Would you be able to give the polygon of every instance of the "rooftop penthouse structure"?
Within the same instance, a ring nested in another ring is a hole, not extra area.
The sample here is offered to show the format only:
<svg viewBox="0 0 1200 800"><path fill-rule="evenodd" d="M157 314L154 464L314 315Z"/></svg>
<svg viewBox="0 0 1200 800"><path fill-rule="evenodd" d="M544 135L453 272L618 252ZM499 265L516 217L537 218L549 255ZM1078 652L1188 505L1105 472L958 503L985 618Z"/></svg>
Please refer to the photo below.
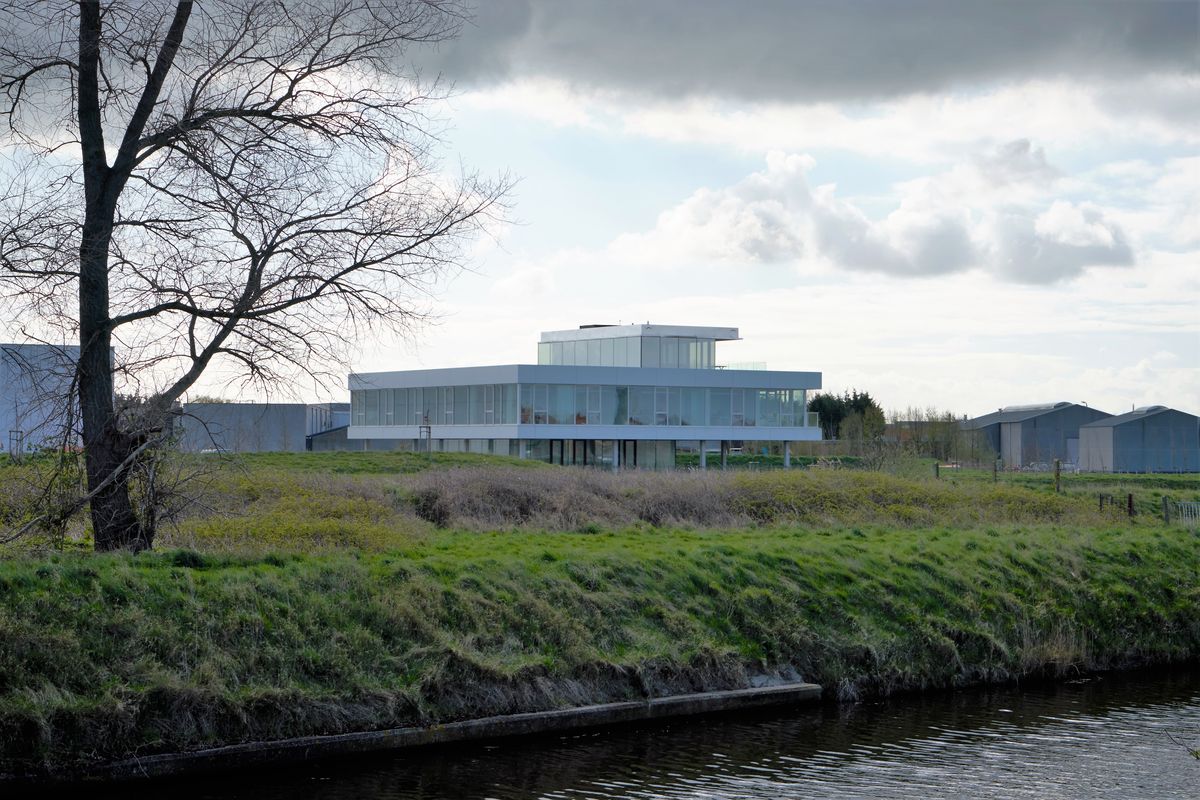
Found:
<svg viewBox="0 0 1200 800"><path fill-rule="evenodd" d="M785 443L821 439L816 415L806 411L809 392L821 388L821 373L809 372L720 369L716 361L716 342L739 340L737 328L639 324L633 325L587 325L575 330L542 332L538 345L538 364L524 364L350 374L351 422L347 436L352 447L360 441L363 449L402 449L505 454L557 463L610 467L671 468L677 452L700 452L703 465L707 452L727 453L731 442L781 442Z"/></svg>

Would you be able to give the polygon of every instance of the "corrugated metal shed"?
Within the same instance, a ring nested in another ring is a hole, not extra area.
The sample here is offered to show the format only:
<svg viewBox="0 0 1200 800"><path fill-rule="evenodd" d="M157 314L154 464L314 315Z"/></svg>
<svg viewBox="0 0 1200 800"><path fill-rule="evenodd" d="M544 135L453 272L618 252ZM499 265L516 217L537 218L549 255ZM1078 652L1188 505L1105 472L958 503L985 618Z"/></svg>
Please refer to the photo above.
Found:
<svg viewBox="0 0 1200 800"><path fill-rule="evenodd" d="M1200 417L1160 405L1139 408L1127 413L1092 422L1080 428L1080 468L1086 471L1099 472L1200 472Z"/></svg>
<svg viewBox="0 0 1200 800"><path fill-rule="evenodd" d="M331 427L333 411L330 404L270 403L202 403L185 403L177 424L180 450L193 452L211 450L234 452L303 452L306 448L306 436Z"/></svg>
<svg viewBox="0 0 1200 800"><path fill-rule="evenodd" d="M1079 430L1082 425L1111 416L1105 412L1080 404L1062 401L1053 403L1031 405L1009 406L965 422L964 429L981 431L993 449L1007 466L1016 467L1039 463L1049 463L1056 459L1068 464L1076 463L1079 457Z"/></svg>
<svg viewBox="0 0 1200 800"><path fill-rule="evenodd" d="M15 454L33 451L45 446L57 447L78 441L71 423L78 420L78 406L72 394L80 347L73 345L26 344L6 344L0 344L0 438L0 449Z"/></svg>

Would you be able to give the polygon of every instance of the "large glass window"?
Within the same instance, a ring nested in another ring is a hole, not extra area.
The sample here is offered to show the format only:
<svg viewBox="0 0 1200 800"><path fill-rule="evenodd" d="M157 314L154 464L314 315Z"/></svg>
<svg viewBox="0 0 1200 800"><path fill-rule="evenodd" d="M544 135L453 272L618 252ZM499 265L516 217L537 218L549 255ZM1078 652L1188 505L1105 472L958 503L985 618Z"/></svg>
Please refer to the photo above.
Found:
<svg viewBox="0 0 1200 800"><path fill-rule="evenodd" d="M613 339L599 340L600 348L600 359L599 364L602 366L614 366L614 355L615 347Z"/></svg>
<svg viewBox="0 0 1200 800"><path fill-rule="evenodd" d="M601 389L601 418L604 424L625 425L628 421L628 392L626 387L604 386Z"/></svg>
<svg viewBox="0 0 1200 800"><path fill-rule="evenodd" d="M587 397L588 387L585 385L577 385L575 388L574 420L576 424L587 424Z"/></svg>
<svg viewBox="0 0 1200 800"><path fill-rule="evenodd" d="M545 384L535 384L533 387L533 424L547 424L549 416L549 387Z"/></svg>
<svg viewBox="0 0 1200 800"><path fill-rule="evenodd" d="M470 424L480 425L484 423L484 409L485 389L490 387L485 387L481 385L469 386L468 394L469 396L469 420Z"/></svg>
<svg viewBox="0 0 1200 800"><path fill-rule="evenodd" d="M601 340L590 340L586 343L587 348L586 365L597 366L601 365Z"/></svg>
<svg viewBox="0 0 1200 800"><path fill-rule="evenodd" d="M708 389L709 425L718 426L727 426L731 424L730 401L730 390L722 388Z"/></svg>
<svg viewBox="0 0 1200 800"><path fill-rule="evenodd" d="M463 386L455 389L453 396L453 410L454 418L458 424L469 424L471 420L470 401L470 387Z"/></svg>
<svg viewBox="0 0 1200 800"><path fill-rule="evenodd" d="M779 392L775 390L759 390L757 394L757 425L762 426L778 426L780 410Z"/></svg>
<svg viewBox="0 0 1200 800"><path fill-rule="evenodd" d="M668 424L673 425L681 425L681 388L673 387L668 389Z"/></svg>
<svg viewBox="0 0 1200 800"><path fill-rule="evenodd" d="M626 339L622 338L611 340L613 345L613 366L622 367L627 366L627 350Z"/></svg>
<svg viewBox="0 0 1200 800"><path fill-rule="evenodd" d="M669 397L670 389L663 387L659 387L654 390L654 425L665 425L669 424Z"/></svg>
<svg viewBox="0 0 1200 800"><path fill-rule="evenodd" d="M420 390L422 405L422 419L430 424L438 424L442 422L442 416L443 412L440 402L441 389L434 387L427 387Z"/></svg>
<svg viewBox="0 0 1200 800"><path fill-rule="evenodd" d="M551 343L538 343L538 364L542 365L551 364Z"/></svg>
<svg viewBox="0 0 1200 800"><path fill-rule="evenodd" d="M681 393L681 425L701 426L707 424L706 397L706 390L702 388L682 388Z"/></svg>
<svg viewBox="0 0 1200 800"><path fill-rule="evenodd" d="M409 399L409 389L395 389L393 395L393 412L394 424L399 425L408 425L410 420Z"/></svg>
<svg viewBox="0 0 1200 800"><path fill-rule="evenodd" d="M575 385L550 385L549 390L549 402L548 411L550 424L575 424Z"/></svg>
<svg viewBox="0 0 1200 800"><path fill-rule="evenodd" d="M654 424L654 407L655 391L653 387L629 387L629 414L628 425L649 425Z"/></svg>
<svg viewBox="0 0 1200 800"><path fill-rule="evenodd" d="M678 356L678 339L671 337L663 337L661 346L660 365L665 368L675 368L679 367Z"/></svg>
<svg viewBox="0 0 1200 800"><path fill-rule="evenodd" d="M641 359L640 366L650 368L655 368L660 366L660 337L645 336L641 338Z"/></svg>
<svg viewBox="0 0 1200 800"><path fill-rule="evenodd" d="M600 424L601 420L601 386L587 386L587 424Z"/></svg>
<svg viewBox="0 0 1200 800"><path fill-rule="evenodd" d="M426 413L433 426L496 424L570 424L585 425L616 424L686 426L709 425L801 427L807 423L805 389L785 390L555 384L528 384L521 387L509 384L399 389L354 390L351 394L351 412L354 425L423 425Z"/></svg>
<svg viewBox="0 0 1200 800"><path fill-rule="evenodd" d="M366 391L365 422L366 425L379 425L379 392L375 390Z"/></svg>
<svg viewBox="0 0 1200 800"><path fill-rule="evenodd" d="M518 387L514 384L506 384L502 386L502 408L503 410L501 422L504 424L515 424L518 420Z"/></svg>
<svg viewBox="0 0 1200 800"><path fill-rule="evenodd" d="M530 384L520 386L520 424L532 424L534 421L534 385Z"/></svg>
<svg viewBox="0 0 1200 800"><path fill-rule="evenodd" d="M626 366L634 367L643 366L641 358L641 346L639 337L626 337L624 340L626 344Z"/></svg>

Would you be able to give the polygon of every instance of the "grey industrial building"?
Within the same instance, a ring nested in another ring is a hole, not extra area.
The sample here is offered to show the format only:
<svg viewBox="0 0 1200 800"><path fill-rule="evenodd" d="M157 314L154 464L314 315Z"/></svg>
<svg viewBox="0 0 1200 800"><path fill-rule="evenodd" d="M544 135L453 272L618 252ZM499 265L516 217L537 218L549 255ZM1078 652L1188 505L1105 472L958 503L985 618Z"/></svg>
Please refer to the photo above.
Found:
<svg viewBox="0 0 1200 800"><path fill-rule="evenodd" d="M44 447L58 447L75 441L70 402L79 352L79 346L42 344L0 344L0 433L4 436L3 449L14 456Z"/></svg>
<svg viewBox="0 0 1200 800"><path fill-rule="evenodd" d="M1152 472L1170 472L1181 473L1200 472L1200 417L1159 405L1138 408L1128 413L1110 417L1083 425L1080 429L1080 467L1083 471L1129 473Z"/></svg>
<svg viewBox="0 0 1200 800"><path fill-rule="evenodd" d="M308 404L296 403L248 403L200 402L184 404L176 426L179 449L189 452L202 452L214 450L224 452L300 452L307 449L309 436L333 428L337 420L344 426L349 423L349 403Z"/></svg>
<svg viewBox="0 0 1200 800"><path fill-rule="evenodd" d="M1049 404L1004 407L995 412L967 421L964 425L964 429L980 431L1006 467L1020 467L1042 463L1048 464L1057 459L1066 464L1078 464L1080 452L1080 426L1111 416L1105 412L1080 404L1068 402L1058 402Z"/></svg>

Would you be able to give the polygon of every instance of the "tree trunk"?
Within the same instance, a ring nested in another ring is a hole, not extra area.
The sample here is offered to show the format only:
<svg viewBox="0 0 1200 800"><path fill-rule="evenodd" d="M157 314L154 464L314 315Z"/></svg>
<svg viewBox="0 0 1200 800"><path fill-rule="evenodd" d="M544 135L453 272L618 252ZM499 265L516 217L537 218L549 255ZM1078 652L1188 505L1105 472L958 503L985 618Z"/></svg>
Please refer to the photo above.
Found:
<svg viewBox="0 0 1200 800"><path fill-rule="evenodd" d="M130 500L126 461L134 450L133 442L121 429L115 412L110 320L108 263L115 211L115 195L110 184L114 178L106 157L99 97L99 48L101 21L99 4L90 0L80 2L80 43L77 102L84 184L85 213L80 246L79 297L80 354L78 368L78 387L88 488L95 495L89 500L95 550L140 549L148 547Z"/></svg>
<svg viewBox="0 0 1200 800"><path fill-rule="evenodd" d="M89 504L96 550L143 549L151 544L144 537L129 497L127 465L121 466L135 450L133 441L121 428L115 412L113 370L109 325L108 244L113 230L110 218L85 221L80 262L79 316L80 322L80 351L78 381L84 452L89 491L96 491ZM103 208L96 208L96 216L105 216ZM88 217L93 216L93 208L88 208Z"/></svg>

